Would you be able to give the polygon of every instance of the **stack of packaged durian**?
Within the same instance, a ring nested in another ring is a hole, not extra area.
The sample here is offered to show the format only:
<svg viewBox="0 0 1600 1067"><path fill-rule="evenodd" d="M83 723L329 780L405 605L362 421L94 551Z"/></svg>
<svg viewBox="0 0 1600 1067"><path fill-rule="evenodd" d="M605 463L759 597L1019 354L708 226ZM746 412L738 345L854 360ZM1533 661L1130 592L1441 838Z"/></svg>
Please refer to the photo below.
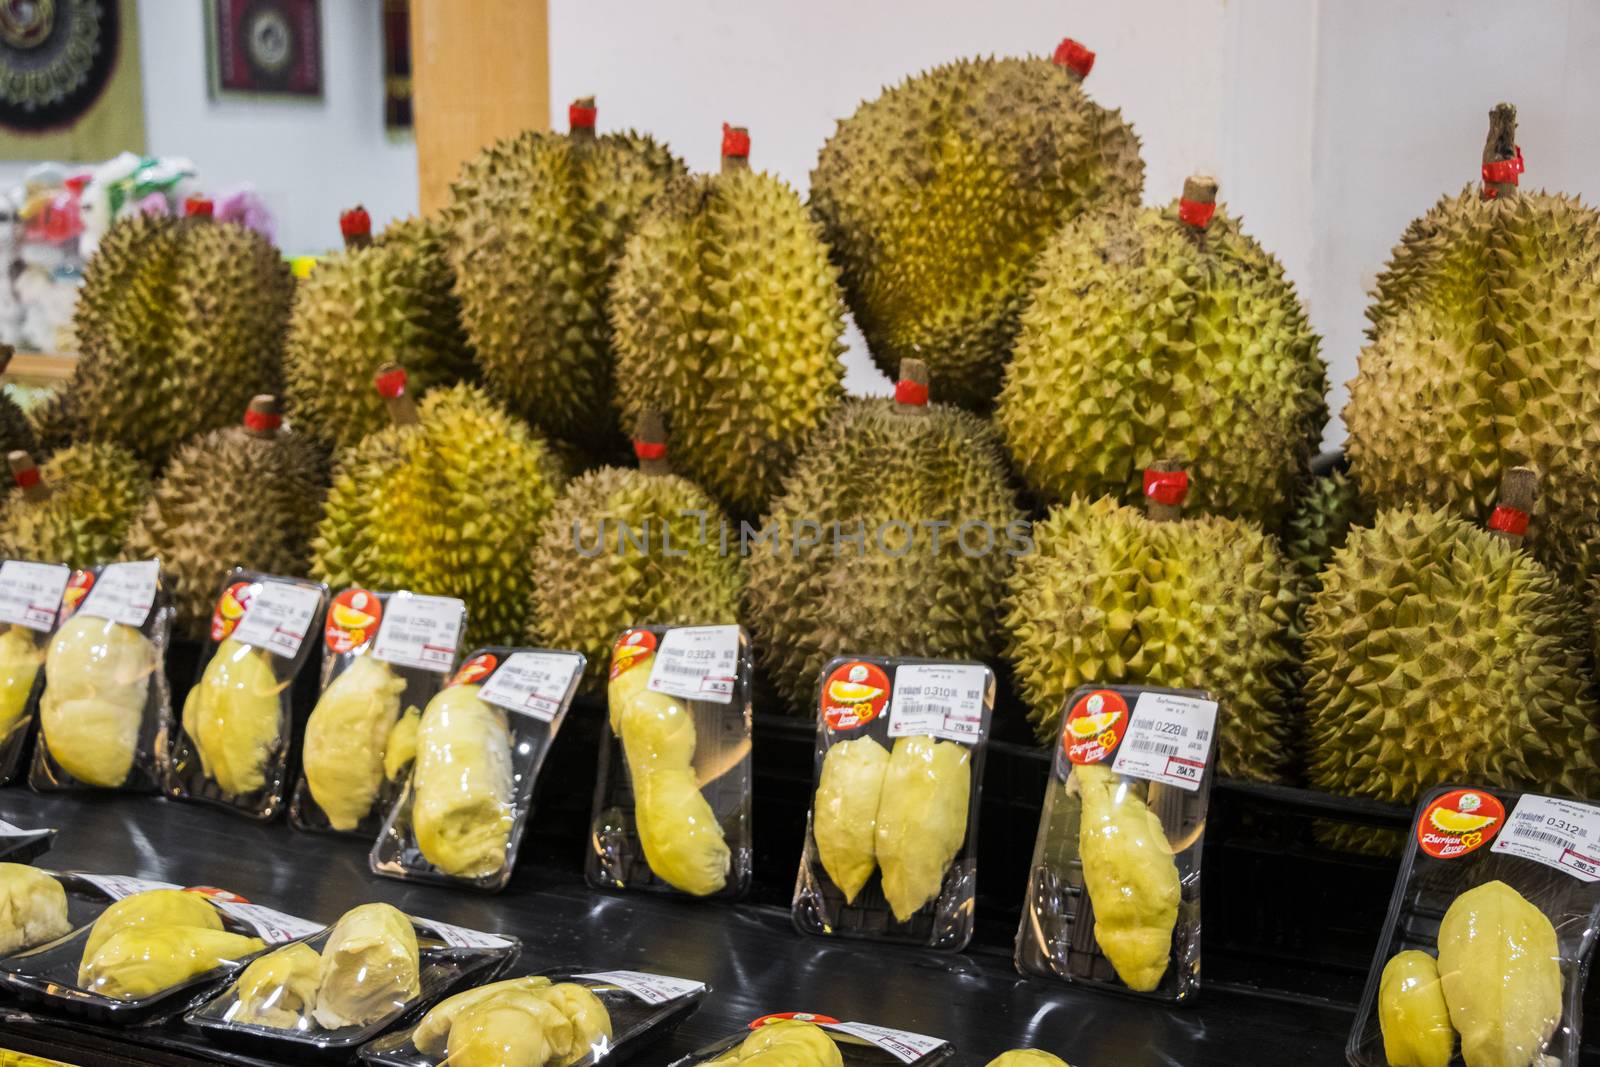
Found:
<svg viewBox="0 0 1600 1067"><path fill-rule="evenodd" d="M0 512L0 553L64 605L0 634L8 774L36 717L35 787L150 788L269 819L287 808L300 829L375 837L374 870L496 889L509 879L540 764L574 696L610 691L610 744L600 761L590 882L736 896L749 883L749 718L765 677L768 709L816 719L818 800L795 909L803 930L889 929L918 943L959 948L971 934L972 814L989 730L1032 731L1059 763L1042 825L1029 904L1056 914L1081 960L1039 949L1040 972L1180 999L1198 988L1198 844L1211 777L1293 784L1409 806L1446 784L1585 799L1600 790L1596 615L1600 550L1600 351L1594 343L1600 215L1572 197L1523 189L1514 108L1495 107L1477 179L1409 225L1377 280L1339 464L1313 461L1329 412L1320 342L1280 262L1248 235L1205 174L1141 207L1145 170L1131 126L1084 92L1095 56L1069 39L1049 57L960 61L906 79L842 120L820 151L808 198L753 165L750 132L724 125L720 173L697 176L649 135L599 132L592 98L572 104L567 134L531 132L493 144L465 165L444 213L374 232L359 207L338 220L346 244L298 281L265 239L192 201L184 218L135 217L113 226L88 266L76 326L84 355L63 391L28 419L0 404L0 431L17 479ZM1156 692L1186 702L1172 729L1197 733L1189 772L1126 770L1123 737ZM895 385L893 398L843 395L846 316ZM174 638L202 643L197 686L180 702L157 670ZM1335 848L1394 853L1418 841L1329 823L1320 840ZM965 694L909 709L898 681ZM310 706L296 707L294 682L322 660ZM995 666L1005 663L1020 699L996 704ZM572 1005L542 986L515 994L560 1011ZM889 829L905 799L923 821ZM686 690L667 677L708 661ZM310 956L271 966L312 976ZM1066 916L1069 897L1107 910Z"/></svg>

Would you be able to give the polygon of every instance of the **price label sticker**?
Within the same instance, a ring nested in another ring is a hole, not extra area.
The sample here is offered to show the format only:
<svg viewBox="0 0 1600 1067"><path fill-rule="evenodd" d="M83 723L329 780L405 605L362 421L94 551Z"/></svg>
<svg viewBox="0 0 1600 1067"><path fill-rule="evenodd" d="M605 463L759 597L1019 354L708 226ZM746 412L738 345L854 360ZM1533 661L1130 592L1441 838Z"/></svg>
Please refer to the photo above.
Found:
<svg viewBox="0 0 1600 1067"><path fill-rule="evenodd" d="M401 592L389 597L371 654L377 659L394 664L448 674L454 666L465 617L463 601L455 598L417 595Z"/></svg>
<svg viewBox="0 0 1600 1067"><path fill-rule="evenodd" d="M178 890L180 886L165 882L143 879L131 876L82 874L79 877L97 887L114 900L118 900L141 893L156 890Z"/></svg>
<svg viewBox="0 0 1600 1067"><path fill-rule="evenodd" d="M265 650L283 658L292 658L297 654L321 607L322 591L317 587L268 580L259 582L249 596L243 617L239 621L231 636L240 643Z"/></svg>
<svg viewBox="0 0 1600 1067"><path fill-rule="evenodd" d="M1504 827L1491 845L1491 851L1525 858L1565 872L1586 883L1600 881L1600 807L1566 799L1527 794L1518 800Z"/></svg>
<svg viewBox="0 0 1600 1067"><path fill-rule="evenodd" d="M1197 791L1204 774L1214 735L1218 705L1215 701L1166 693L1145 692L1141 694L1131 714L1126 734L1117 749L1111 770L1116 773L1177 786L1189 791Z"/></svg>
<svg viewBox="0 0 1600 1067"><path fill-rule="evenodd" d="M159 560L107 564L101 571L78 610L80 614L103 618L137 628L143 626L154 604L159 581Z"/></svg>
<svg viewBox="0 0 1600 1067"><path fill-rule="evenodd" d="M481 699L510 711L531 716L545 722L551 721L559 713L575 678L582 669L584 661L582 657L572 653L538 652L514 652L503 661L483 685L479 693Z"/></svg>
<svg viewBox="0 0 1600 1067"><path fill-rule="evenodd" d="M706 989L705 983L697 981L632 971L609 971L577 975L577 977L615 985L648 1004L659 1005Z"/></svg>
<svg viewBox="0 0 1600 1067"><path fill-rule="evenodd" d="M894 676L888 731L890 737L929 735L969 744L981 739L984 704L990 674L986 668L973 664L911 664L900 666Z"/></svg>
<svg viewBox="0 0 1600 1067"><path fill-rule="evenodd" d="M651 690L687 699L727 704L732 702L737 674L739 643L739 627L735 625L700 627L679 627L668 630L662 638L655 656L647 686Z"/></svg>
<svg viewBox="0 0 1600 1067"><path fill-rule="evenodd" d="M912 1063L949 1044L944 1039L897 1030L871 1024L852 1022L822 1023L823 1028L849 1034L867 1041L890 1054L903 1063Z"/></svg>
<svg viewBox="0 0 1600 1067"><path fill-rule="evenodd" d="M498 936L429 919L417 918L414 923L436 934L441 941L454 947L499 950L511 948L514 942Z"/></svg>
<svg viewBox="0 0 1600 1067"><path fill-rule="evenodd" d="M282 944L319 933L324 927L320 924L258 905L232 901L214 900L213 904L220 910L249 926L268 944Z"/></svg>
<svg viewBox="0 0 1600 1067"><path fill-rule="evenodd" d="M13 560L7 560L0 564L0 623L16 625L42 632L49 632L55 626L66 584L71 572L66 566Z"/></svg>

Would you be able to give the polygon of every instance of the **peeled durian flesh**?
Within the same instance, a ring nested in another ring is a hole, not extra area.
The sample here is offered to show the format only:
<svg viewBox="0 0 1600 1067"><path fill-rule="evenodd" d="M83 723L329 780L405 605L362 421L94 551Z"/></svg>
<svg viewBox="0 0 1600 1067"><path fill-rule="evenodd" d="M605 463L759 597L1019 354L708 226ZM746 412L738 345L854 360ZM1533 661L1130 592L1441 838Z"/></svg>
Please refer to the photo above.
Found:
<svg viewBox="0 0 1600 1067"><path fill-rule="evenodd" d="M552 984L547 977L534 975L498 982L468 990L448 998L437 1005L423 1018L411 1036L412 1043L423 1055L442 1056L446 1050L446 1040L455 1019L494 998L515 990L527 991L548 987Z"/></svg>
<svg viewBox="0 0 1600 1067"><path fill-rule="evenodd" d="M223 930L221 918L214 906L201 894L172 889L158 889L132 895L115 902L102 912L91 928L82 957L85 965L114 934L129 927L161 928L171 926ZM84 970L80 968L79 983L85 984Z"/></svg>
<svg viewBox="0 0 1600 1067"><path fill-rule="evenodd" d="M111 935L92 956L85 955L80 972L81 987L113 999L134 1000L149 996L209 972L225 962L240 960L265 948L260 939L202 927L142 925L124 928Z"/></svg>
<svg viewBox="0 0 1600 1067"><path fill-rule="evenodd" d="M511 740L506 712L479 699L479 685L454 685L443 690L430 701L418 726L412 825L418 847L426 861L448 875L465 878L479 878L495 873L505 865L513 822Z"/></svg>
<svg viewBox="0 0 1600 1067"><path fill-rule="evenodd" d="M559 983L541 991L537 994L553 1005L572 1023L573 1035L570 1052L561 1061L558 1067L570 1067L591 1054L597 1044L603 1041L608 1048L614 1034L611 1019L603 1003L589 988L575 983Z"/></svg>
<svg viewBox="0 0 1600 1067"><path fill-rule="evenodd" d="M876 867L876 827L884 778L890 762L890 753L870 736L831 745L823 762L813 809L813 835L822 865L849 903L853 901Z"/></svg>
<svg viewBox="0 0 1600 1067"><path fill-rule="evenodd" d="M1424 951L1409 950L1398 953L1387 962L1381 976L1377 1007L1385 1054L1390 1067L1449 1067L1455 1038L1435 959Z"/></svg>
<svg viewBox="0 0 1600 1067"><path fill-rule="evenodd" d="M498 996L457 1017L450 1029L447 1044L447 1062L453 1067L538 1067L566 1061L574 1047L573 1024L556 1006L533 991Z"/></svg>
<svg viewBox="0 0 1600 1067"><path fill-rule="evenodd" d="M265 787L267 763L282 734L282 711L278 697L283 687L276 677L266 652L229 639L218 646L199 683L188 693L183 714L183 728L194 743L205 775L231 796L245 796Z"/></svg>
<svg viewBox="0 0 1600 1067"><path fill-rule="evenodd" d="M1066 1062L1051 1053L1034 1049L1015 1049L1003 1053L989 1062L985 1067L1071 1067Z"/></svg>
<svg viewBox="0 0 1600 1067"><path fill-rule="evenodd" d="M1075 768L1074 773L1082 803L1079 842L1084 879L1095 914L1095 939L1120 978L1131 989L1146 992L1156 989L1168 968L1181 893L1180 879L1167 836L1158 816L1147 807L1135 784L1122 782L1105 764L1091 764Z"/></svg>
<svg viewBox="0 0 1600 1067"><path fill-rule="evenodd" d="M21 864L0 863L0 957L62 937L71 930L65 890L55 878L33 867Z"/></svg>
<svg viewBox="0 0 1600 1067"><path fill-rule="evenodd" d="M420 995L420 961L416 936L410 918L388 904L362 904L341 917L329 934L321 956L314 1018L323 1029L333 1030L353 1026L363 1026L392 1015Z"/></svg>
<svg viewBox="0 0 1600 1067"><path fill-rule="evenodd" d="M48 750L54 761L79 782L102 788L121 787L131 771L145 715L149 683L156 666L155 647L138 629L102 618L77 614L60 628L50 642L45 663L47 682L40 701L40 727Z"/></svg>
<svg viewBox="0 0 1600 1067"><path fill-rule="evenodd" d="M369 655L357 656L325 689L307 721L304 742L304 770L309 791L335 831L353 831L370 812L386 775L385 762L389 743L400 715L400 701L407 682L384 662Z"/></svg>
<svg viewBox="0 0 1600 1067"><path fill-rule="evenodd" d="M842 1056L836 1043L819 1027L811 1022L795 1019L781 1019L763 1025L750 1034L740 1045L712 1062L749 1064L755 1067L843 1067Z"/></svg>
<svg viewBox="0 0 1600 1067"><path fill-rule="evenodd" d="M681 891L702 897L724 889L732 857L717 816L700 790L693 763L696 740L692 711L682 699L648 690L649 662L636 662L609 683L608 696L612 726L620 737L633 786L635 826L646 861L654 875Z"/></svg>
<svg viewBox="0 0 1600 1067"><path fill-rule="evenodd" d="M0 634L0 738L7 736L24 715L37 673L45 658L36 641L36 633L25 627L13 625Z"/></svg>
<svg viewBox="0 0 1600 1067"><path fill-rule="evenodd" d="M281 1029L300 1029L309 1018L317 997L321 956L307 944L295 943L259 958L248 966L238 980L235 1005L227 1017L231 1022Z"/></svg>
<svg viewBox="0 0 1600 1067"><path fill-rule="evenodd" d="M1467 1067L1526 1067L1540 1062L1546 1044L1562 1018L1562 977L1556 933L1548 917L1504 882L1490 881L1457 896L1444 915L1438 935L1438 969L1451 1023L1460 1036L1462 1057Z"/></svg>
<svg viewBox="0 0 1600 1067"><path fill-rule="evenodd" d="M971 771L969 750L960 744L919 735L897 739L884 776L877 820L875 845L884 894L897 921L905 922L940 893L949 866L966 841Z"/></svg>
<svg viewBox="0 0 1600 1067"><path fill-rule="evenodd" d="M396 782L414 761L416 756L421 710L414 706L408 708L391 731L385 749L383 770L387 780Z"/></svg>

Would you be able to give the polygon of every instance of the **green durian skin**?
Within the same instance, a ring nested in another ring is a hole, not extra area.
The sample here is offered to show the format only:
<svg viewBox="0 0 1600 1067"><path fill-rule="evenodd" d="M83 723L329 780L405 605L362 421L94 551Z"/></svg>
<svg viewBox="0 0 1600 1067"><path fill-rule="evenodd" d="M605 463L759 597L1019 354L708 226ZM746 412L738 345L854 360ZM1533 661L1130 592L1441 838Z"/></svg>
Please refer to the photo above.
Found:
<svg viewBox="0 0 1600 1067"><path fill-rule="evenodd" d="M140 214L114 222L87 263L73 324L82 355L66 390L71 400L51 412L52 436L60 434L63 415L73 426L72 438L117 442L152 464L161 465L181 443L198 434L232 425L253 395L280 391L283 348L294 284L288 265L270 242L245 226L198 217L176 218Z"/></svg>
<svg viewBox="0 0 1600 1067"><path fill-rule="evenodd" d="M1176 202L1163 208L1085 213L1063 228L1040 255L1033 290L998 401L996 418L1018 470L1032 491L1046 503L1112 494L1130 505L1143 499L1142 474L1154 461L1183 456L1191 476L1190 511L1253 519L1273 529L1283 518L1298 474L1314 453L1327 419L1326 372L1305 312L1282 267L1219 208L1203 232L1180 220Z"/></svg>
<svg viewBox="0 0 1600 1067"><path fill-rule="evenodd" d="M1600 783L1600 717L1585 664L1588 637L1581 614L1553 574L1523 550L1441 510L1381 510L1370 529L1356 527L1322 573L1305 638L1308 770L1312 784L1329 791L1410 805L1428 788L1453 780L1590 797Z"/></svg>
<svg viewBox="0 0 1600 1067"><path fill-rule="evenodd" d="M683 163L650 137L632 132L587 136L529 132L494 144L464 165L444 217L465 330L493 393L550 438L574 444L581 456L620 459L626 444L611 407L614 356L606 312L608 290L626 241L643 209L676 177L687 173Z"/></svg>
<svg viewBox="0 0 1600 1067"><path fill-rule="evenodd" d="M390 424L385 402L373 386L373 377L384 363L397 362L408 371L407 387L415 397L440 384L451 384L471 375L473 367L453 290L454 275L446 257L442 224L429 219L409 219L390 225L370 246L349 248L320 260L308 278L298 285L284 356L287 406L292 425L332 447L347 447Z"/></svg>
<svg viewBox="0 0 1600 1067"><path fill-rule="evenodd" d="M1202 516L1158 523L1108 497L1091 501L1075 498L1033 525L1035 552L1019 559L1009 581L1005 607L1007 650L1040 743L1055 743L1065 698L1080 684L1126 684L1205 689L1220 697L1218 773L1256 780L1281 780L1292 753L1293 729L1284 705L1292 680L1291 628L1296 584L1292 569L1272 537L1246 520Z"/></svg>
<svg viewBox="0 0 1600 1067"><path fill-rule="evenodd" d="M1014 553L1026 548L1025 528L1001 449L987 421L947 404L905 409L887 399L848 399L814 435L748 549L745 618L764 663L789 712L813 715L820 670L836 655L854 652L961 660L991 659L999 647L999 602ZM959 530L966 523L983 524L969 529L964 551ZM862 546L844 539L860 530Z"/></svg>
<svg viewBox="0 0 1600 1067"><path fill-rule="evenodd" d="M1081 212L1138 204L1145 176L1137 138L1117 112L1092 103L1075 74L1043 57L960 60L909 78L856 109L825 144L811 177L810 203L841 270L848 303L878 365L893 378L906 357L930 363L933 399L983 411L992 406L1028 291L1030 266L1053 232Z"/></svg>
<svg viewBox="0 0 1600 1067"><path fill-rule="evenodd" d="M762 515L804 442L842 396L843 306L835 273L819 230L792 189L775 177L737 167L717 175L680 179L656 200L637 226L616 274L610 308L617 351L616 397L624 425L634 425L641 413L652 410L667 415L677 467L740 518Z"/></svg>
<svg viewBox="0 0 1600 1067"><path fill-rule="evenodd" d="M673 626L736 624L744 575L738 552L737 529L704 491L681 476L609 467L591 471L569 484L542 525L533 562L533 596L528 638L533 644L582 651L588 658L585 687L596 693L606 678L612 642L628 627L644 624ZM726 552L722 546L725 533L731 538Z"/></svg>
<svg viewBox="0 0 1600 1067"><path fill-rule="evenodd" d="M29 500L21 490L11 491L0 510L0 552L4 557L64 564L80 570L117 559L129 530L150 494L151 482L148 468L124 448L111 444L85 442L58 451L39 468L41 483L48 487L51 495L40 501Z"/></svg>
<svg viewBox="0 0 1600 1067"><path fill-rule="evenodd" d="M39 442L30 418L11 396L0 390L0 443L1 455L7 455L14 450L26 451L38 458L40 453Z"/></svg>
<svg viewBox="0 0 1600 1067"><path fill-rule="evenodd" d="M1351 471L1365 498L1377 508L1446 507L1463 518L1482 523L1497 502L1501 474L1512 466L1532 464L1542 473L1540 507L1527 536L1534 555L1572 581L1594 574L1600 561L1600 394L1592 386L1600 372L1600 349L1593 332L1593 309L1600 301L1600 214L1571 197L1530 191L1484 201L1475 185L1442 200L1409 227L1376 284L1369 336L1344 411Z"/></svg>
<svg viewBox="0 0 1600 1067"><path fill-rule="evenodd" d="M407 589L417 593L461 598L468 608L468 627L461 647L516 643L526 631L538 533L566 477L544 440L472 385L459 384L432 390L420 403L420 426L390 426L340 453L312 550L312 575L336 588Z"/></svg>
<svg viewBox="0 0 1600 1067"><path fill-rule="evenodd" d="M1281 543L1285 554L1295 567L1300 587L1296 616L1296 632L1303 635L1310 603L1320 585L1320 574L1336 550L1343 546L1353 526L1371 524L1372 513L1360 496L1354 481L1345 472L1334 470L1321 475L1305 474L1298 481L1291 507L1281 530Z"/></svg>
<svg viewBox="0 0 1600 1067"><path fill-rule="evenodd" d="M235 566L275 575L304 576L310 563L310 542L321 513L328 482L328 458L322 446L303 435L286 429L261 438L239 426L211 432L185 445L175 453L127 535L127 555L133 559L161 558L163 575L170 584L179 631L197 640L205 635L223 577Z"/></svg>

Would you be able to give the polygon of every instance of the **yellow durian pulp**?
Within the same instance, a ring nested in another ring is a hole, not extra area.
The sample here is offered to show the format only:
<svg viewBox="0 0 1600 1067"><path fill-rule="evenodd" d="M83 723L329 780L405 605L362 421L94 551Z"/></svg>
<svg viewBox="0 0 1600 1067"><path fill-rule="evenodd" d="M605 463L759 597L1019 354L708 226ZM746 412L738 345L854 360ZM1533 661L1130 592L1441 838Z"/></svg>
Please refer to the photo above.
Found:
<svg viewBox="0 0 1600 1067"><path fill-rule="evenodd" d="M877 821L875 845L884 894L897 921L904 922L940 894L948 868L966 840L971 779L970 752L964 745L925 736L908 736L897 739L884 777Z"/></svg>
<svg viewBox="0 0 1600 1067"><path fill-rule="evenodd" d="M142 925L123 928L110 936L92 956L85 956L80 973L81 987L115 999L134 1000L152 995L213 970L225 962L238 961L264 949L264 943L259 939L203 927Z"/></svg>
<svg viewBox="0 0 1600 1067"><path fill-rule="evenodd" d="M59 938L71 931L65 890L57 880L44 872L24 864L0 863L0 957Z"/></svg>
<svg viewBox="0 0 1600 1067"><path fill-rule="evenodd" d="M77 781L101 788L117 788L127 780L133 765L145 716L149 683L157 666L155 646L136 628L102 618L78 614L62 625L50 642L45 662L47 681L40 702L40 727L47 748L53 760Z"/></svg>
<svg viewBox="0 0 1600 1067"><path fill-rule="evenodd" d="M458 685L445 688L428 703L418 726L411 821L418 848L428 862L446 874L468 879L491 875L505 866L513 824L511 738L506 712L480 699L478 685Z"/></svg>
<svg viewBox="0 0 1600 1067"><path fill-rule="evenodd" d="M297 1029L310 1018L320 983L321 956L306 943L294 943L259 958L243 971L237 984L236 1003L227 1018L232 1022L278 1029Z"/></svg>
<svg viewBox="0 0 1600 1067"><path fill-rule="evenodd" d="M25 627L13 625L0 634L0 737L6 737L23 718L36 676L44 660L44 654L36 642L37 634Z"/></svg>
<svg viewBox="0 0 1600 1067"><path fill-rule="evenodd" d="M813 835L824 870L844 894L847 903L852 902L876 867L876 828L884 779L890 762L890 753L869 736L833 744L824 759L813 809Z"/></svg>
<svg viewBox="0 0 1600 1067"><path fill-rule="evenodd" d="M279 698L286 683L278 681L267 653L230 639L221 642L197 685L188 693L183 713L183 728L194 743L205 775L231 796L246 796L264 788L269 759L281 740L283 714Z"/></svg>
<svg viewBox="0 0 1600 1067"><path fill-rule="evenodd" d="M354 830L370 812L386 775L385 762L389 742L400 715L400 702L407 682L385 663L368 654L357 657L326 687L307 721L304 742L304 770L308 788L334 830Z"/></svg>
<svg viewBox="0 0 1600 1067"><path fill-rule="evenodd" d="M319 1025L330 1030L366 1025L395 1014L421 994L418 942L410 918L388 904L365 904L347 912L332 928L321 956L316 1003L313 1015Z"/></svg>

